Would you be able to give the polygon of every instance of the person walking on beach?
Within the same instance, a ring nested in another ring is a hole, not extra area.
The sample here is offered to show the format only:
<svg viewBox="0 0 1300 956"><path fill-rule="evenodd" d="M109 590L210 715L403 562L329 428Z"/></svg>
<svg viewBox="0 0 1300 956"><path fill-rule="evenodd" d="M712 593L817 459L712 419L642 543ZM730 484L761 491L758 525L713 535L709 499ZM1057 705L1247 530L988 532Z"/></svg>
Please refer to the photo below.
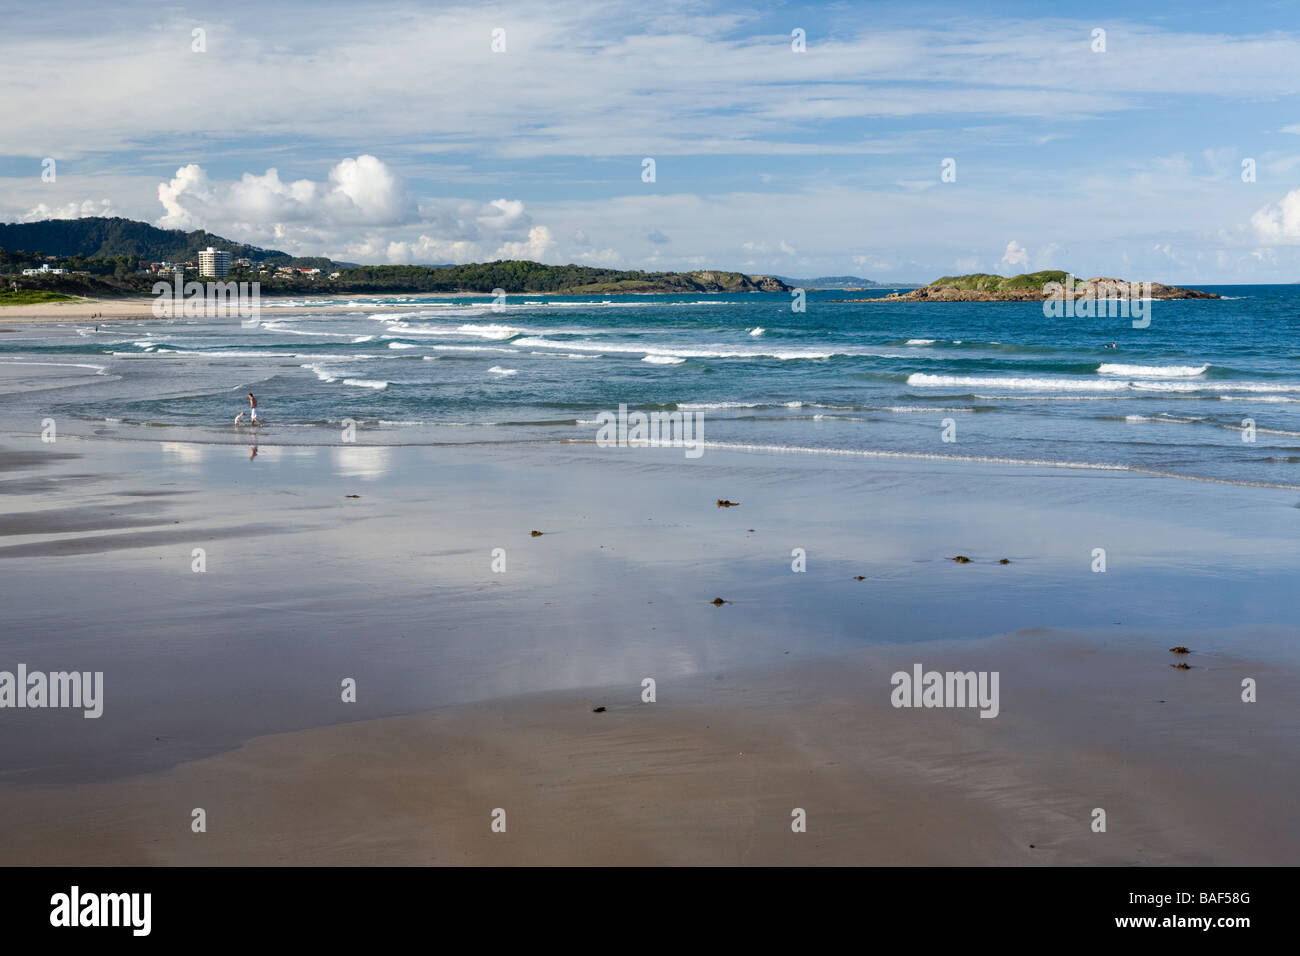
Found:
<svg viewBox="0 0 1300 956"><path fill-rule="evenodd" d="M259 418L256 400L252 393L248 393L250 405L250 426L260 426L261 422Z"/></svg>

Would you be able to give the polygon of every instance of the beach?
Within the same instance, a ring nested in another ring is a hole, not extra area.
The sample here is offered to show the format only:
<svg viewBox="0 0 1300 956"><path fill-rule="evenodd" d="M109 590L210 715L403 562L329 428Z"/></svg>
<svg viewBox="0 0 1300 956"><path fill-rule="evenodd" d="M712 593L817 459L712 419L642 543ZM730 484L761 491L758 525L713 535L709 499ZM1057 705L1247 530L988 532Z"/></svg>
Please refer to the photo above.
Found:
<svg viewBox="0 0 1300 956"><path fill-rule="evenodd" d="M812 864L981 865L1290 864L1300 851L1292 806L1297 691L1292 569L1296 493L1111 471L708 449L694 462L674 448L602 448L583 441L404 446L280 443L271 429L256 440L178 441L5 435L0 442L0 584L7 620L1 667L103 672L103 713L10 709L0 776L0 842L6 864ZM892 674L923 669L999 674L1000 703L988 720L974 707L894 707ZM1258 685L1258 701L1243 701L1242 680Z"/></svg>
<svg viewBox="0 0 1300 956"><path fill-rule="evenodd" d="M0 305L0 322L31 324L71 322L152 321L157 318L154 312L156 297L133 297L117 299L78 298L74 300L20 305ZM331 296L334 301L318 301L311 305L295 305L290 303L313 297L303 296L261 297L259 306L277 315L301 315L322 312L343 312L360 308L399 311L403 306L371 301L377 297L359 295L344 298ZM420 293L420 299L462 298L469 294L454 296L450 294ZM230 316L238 318L238 308L231 307Z"/></svg>

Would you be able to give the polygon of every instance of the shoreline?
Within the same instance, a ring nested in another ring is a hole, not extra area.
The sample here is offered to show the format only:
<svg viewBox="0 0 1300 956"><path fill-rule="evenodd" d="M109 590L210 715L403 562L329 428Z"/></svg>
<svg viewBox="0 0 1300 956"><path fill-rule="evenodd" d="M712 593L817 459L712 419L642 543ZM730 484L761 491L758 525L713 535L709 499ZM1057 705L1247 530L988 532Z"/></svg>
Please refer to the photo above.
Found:
<svg viewBox="0 0 1300 956"><path fill-rule="evenodd" d="M490 292L396 292L262 295L261 316L363 311L409 311L419 303L383 303L344 301L365 298L462 299L467 298L494 299ZM51 302L26 305L0 305L0 322L6 320L37 325L63 321L92 321L87 315L92 312L100 313L95 322L126 320L171 321L174 317L160 317L152 314L153 296L103 300L81 299L71 302ZM661 295L691 295L708 296L749 295L751 290L733 292L704 292L686 291L664 292L609 292L593 293L558 291L550 292L509 292L508 297L527 297L583 296L604 298ZM300 306L267 306L267 301L311 298L337 300L322 305ZM236 312L230 318L240 317Z"/></svg>
<svg viewBox="0 0 1300 956"><path fill-rule="evenodd" d="M672 448L614 451L591 445L342 447L242 446L66 439L46 446L33 434L0 450L0 596L8 610L0 669L103 671L103 717L36 709L1 711L0 842L15 865L380 864L1285 865L1300 853L1300 830L1288 810L1300 770L1290 758L1300 706L1291 567L1294 494L1250 487L1235 492L1107 472L711 451L694 463ZM891 673L925 669L1000 674L998 717L983 720L973 708L893 708ZM1259 704L1240 700L1243 678L1259 681ZM1109 553L1108 574L1090 568L1098 544ZM493 809L507 810L507 833L490 831ZM1097 807L1109 814L1106 834L1089 829ZM205 809L207 832L190 831L192 809ZM790 830L794 809L807 811L807 833ZM641 702L644 678L656 681L656 701ZM354 678L355 703L339 693Z"/></svg>
<svg viewBox="0 0 1300 956"><path fill-rule="evenodd" d="M71 302L55 302L26 305L0 306L0 323L6 320L37 325L62 321L90 321L101 322L125 320L173 321L172 317L158 317L153 314L152 307L155 300L151 297L100 300L88 299ZM367 303L363 305L341 301L325 305L303 306L262 306L262 312L274 315L297 315L310 313L366 310L383 311L410 311L411 304L393 303L383 304ZM411 293L410 297L451 299L475 296L491 299L491 293ZM299 294L265 298L301 299L311 297ZM380 294L376 292L375 297L382 298L407 294L403 293ZM94 321L88 317L91 312L101 313ZM341 298L338 296L322 296L322 298ZM518 293L525 296L534 293Z"/></svg>
<svg viewBox="0 0 1300 956"><path fill-rule="evenodd" d="M595 438L485 438L456 441L408 441L324 440L317 439L285 440L280 429L289 428L336 432L334 426L269 421L255 432L246 426L223 426L220 435L197 437L192 426L140 423L139 428L185 430L188 434L88 434L64 430L64 437L83 441L149 445L169 444L205 447L246 447L251 443L267 449L334 449L509 448L586 446L599 447ZM1300 484L1291 484L1241 480L1166 471L1129 464L910 452L893 450L804 446L756 445L728 442L700 441L702 449L751 456L824 458L962 466L1008 466L1015 469L1044 469L1071 472L1099 472L1233 487L1283 491L1300 491ZM406 434L410 423L392 421L376 429L393 435ZM30 436L30 431L6 431L0 421L0 437L18 441ZM472 426L487 429L502 427L491 422ZM360 425L373 426L377 422L361 421ZM467 426L459 425L454 426L459 432ZM14 362L9 365L39 364ZM56 383L45 387L61 387Z"/></svg>

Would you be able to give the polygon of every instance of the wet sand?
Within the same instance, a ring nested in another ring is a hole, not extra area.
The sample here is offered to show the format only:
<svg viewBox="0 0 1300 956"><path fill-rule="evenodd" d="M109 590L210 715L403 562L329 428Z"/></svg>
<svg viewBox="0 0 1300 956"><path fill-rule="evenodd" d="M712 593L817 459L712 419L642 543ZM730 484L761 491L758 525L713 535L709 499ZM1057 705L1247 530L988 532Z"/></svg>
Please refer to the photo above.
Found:
<svg viewBox="0 0 1300 956"><path fill-rule="evenodd" d="M97 323L118 320L141 320L160 321L153 313L154 297L119 299L78 299L74 301L0 306L0 323L33 323L37 324L72 321ZM288 296L266 296L262 297L261 312L263 318L279 315L312 314L335 311L355 311L359 309L381 312L386 310L410 311L410 304L377 304L365 300L383 297L379 295L342 297L324 294L318 298L333 298L339 300L330 304L306 306L281 306L273 303L298 299L317 299L314 295L300 294ZM422 298L463 298L478 295L489 299L489 294L461 293L407 293L395 292L388 295L417 295Z"/></svg>
<svg viewBox="0 0 1300 956"><path fill-rule="evenodd" d="M1300 844L1290 798L1296 781L1293 741L1276 721L1279 708L1296 715L1295 675L1228 659L1175 672L1163 654L1041 630L975 645L932 644L920 655L927 666L998 669L1005 691L1002 714L988 721L971 710L899 710L889 706L889 674L918 658L915 648L879 648L835 660L659 684L655 703L642 703L640 684L514 699L255 739L233 752L131 780L72 788L29 788L4 791L0 840L7 862L57 864L497 864L768 864L993 865L1294 864ZM1236 684L1245 673L1269 687L1269 707L1240 703ZM193 808L206 811L207 832L191 832ZM1092 831L1095 807L1106 811L1106 832ZM806 833L791 830L796 808L806 812ZM505 810L505 833L491 830L496 810Z"/></svg>
<svg viewBox="0 0 1300 956"><path fill-rule="evenodd" d="M99 720L64 711L0 710L0 861L11 864L573 864L1294 864L1300 855L1293 805L1298 694L1293 589L1288 590L1294 493L1276 489L1232 489L1132 475L709 453L689 465L678 451L580 446L262 447L254 460L240 445L5 438L0 456L0 588L7 616L0 666L104 671L105 705ZM1000 673L1000 714L985 720L972 708L894 708L890 674L923 668ZM1111 549L1111 571L1090 573L1088 550L1100 540ZM1191 670L1175 670L1172 644L1189 644ZM1245 677L1258 682L1259 703L1240 700ZM808 571L792 571L793 547L807 549ZM191 832L192 809L206 810L207 832ZM495 546L509 555L504 575L490 567ZM343 677L356 679L356 703L342 701ZM656 679L656 701L641 702L643 678ZM806 811L807 833L791 832L794 809ZM491 831L494 809L506 811L506 833ZM1092 832L1094 808L1106 810L1106 832ZM205 549L205 572L192 571L194 547Z"/></svg>

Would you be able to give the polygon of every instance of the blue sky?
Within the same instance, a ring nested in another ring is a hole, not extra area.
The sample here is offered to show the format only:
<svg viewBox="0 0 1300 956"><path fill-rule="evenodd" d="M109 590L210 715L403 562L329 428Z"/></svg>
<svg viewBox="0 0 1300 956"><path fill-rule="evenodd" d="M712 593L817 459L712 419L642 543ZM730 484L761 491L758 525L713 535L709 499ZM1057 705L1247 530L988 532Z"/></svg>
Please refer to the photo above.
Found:
<svg viewBox="0 0 1300 956"><path fill-rule="evenodd" d="M721 268L799 276L851 273L889 282L976 270L1011 273L1046 267L1167 282L1296 281L1300 274L1300 16L1294 5L829 3L384 3L374 3L8 5L0 38L0 97L8 121L0 145L0 218L8 221L111 213L306 254L369 262L448 262L510 257L648 269ZM46 156L57 162L54 182L40 178ZM944 159L955 160L956 181L941 181ZM655 159L655 182L641 179L646 157ZM791 49L795 28L807 35L803 53ZM492 51L493 30L504 30L505 51Z"/></svg>

